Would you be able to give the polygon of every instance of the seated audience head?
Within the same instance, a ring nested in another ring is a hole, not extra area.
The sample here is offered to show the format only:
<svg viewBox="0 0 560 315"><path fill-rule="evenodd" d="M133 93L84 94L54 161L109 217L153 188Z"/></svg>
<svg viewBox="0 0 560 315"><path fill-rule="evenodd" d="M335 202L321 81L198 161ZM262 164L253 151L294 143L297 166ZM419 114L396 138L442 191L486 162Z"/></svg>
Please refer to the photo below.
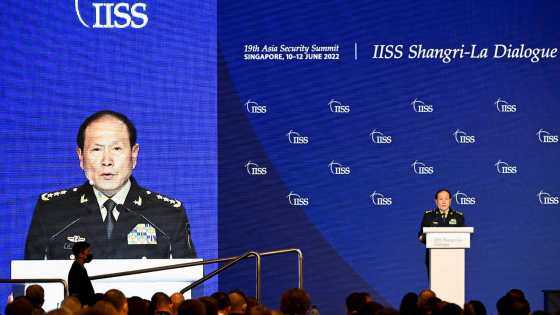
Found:
<svg viewBox="0 0 560 315"><path fill-rule="evenodd" d="M128 313L128 303L126 298L124 294L120 291L116 289L112 289L112 290L107 291L104 295L102 300L111 303L119 315L127 315Z"/></svg>
<svg viewBox="0 0 560 315"><path fill-rule="evenodd" d="M44 313L47 315L74 315L69 309L65 308L60 308L47 312L49 313ZM99 315L101 315L100 313Z"/></svg>
<svg viewBox="0 0 560 315"><path fill-rule="evenodd" d="M96 314L111 315L118 315L116 310L114 306L111 302L103 300L102 300L98 302L94 305L94 306L87 309L84 313L84 315L87 314L98 315Z"/></svg>
<svg viewBox="0 0 560 315"><path fill-rule="evenodd" d="M475 314L478 315L487 315L487 311L483 303L479 301L475 300L471 300L468 304L470 304L473 308Z"/></svg>
<svg viewBox="0 0 560 315"><path fill-rule="evenodd" d="M550 312L538 310L539 311L532 312L531 315L553 315ZM560 308L559 310L554 314L559 313L560 313Z"/></svg>
<svg viewBox="0 0 560 315"><path fill-rule="evenodd" d="M349 315L357 312L359 308L363 305L367 303L366 297L364 294L360 293L351 293L346 299L346 313Z"/></svg>
<svg viewBox="0 0 560 315"><path fill-rule="evenodd" d="M283 314L288 315L303 315L307 314L311 306L311 302L310 298L308 294L305 290L297 288L293 288L284 292L281 297L280 310Z"/></svg>
<svg viewBox="0 0 560 315"><path fill-rule="evenodd" d="M231 313L229 314L244 314L246 310L247 305L246 302L246 297L244 293L242 291L238 290L232 290L228 295L230 300L231 306Z"/></svg>
<svg viewBox="0 0 560 315"><path fill-rule="evenodd" d="M362 292L361 294L363 294L365 296L366 300L366 302L371 302L373 301L371 296L370 294L366 292Z"/></svg>
<svg viewBox="0 0 560 315"><path fill-rule="evenodd" d="M427 303L429 298L436 297L436 293L430 290L422 290L418 295L418 303L417 301L418 308L419 308Z"/></svg>
<svg viewBox="0 0 560 315"><path fill-rule="evenodd" d="M83 308L86 309L93 307L96 303L102 300L104 295L103 293L96 293L92 295L85 300L85 304L83 304Z"/></svg>
<svg viewBox="0 0 560 315"><path fill-rule="evenodd" d="M78 313L82 308L82 305L80 301L76 297L72 296L69 296L63 300L60 305L61 308L66 308L72 312L74 314Z"/></svg>
<svg viewBox="0 0 560 315"><path fill-rule="evenodd" d="M32 315L33 305L29 300L29 299L23 296L19 296L19 297L14 298L14 300L10 303L6 305L4 314L7 315Z"/></svg>
<svg viewBox="0 0 560 315"><path fill-rule="evenodd" d="M431 303L431 314L434 315L440 315L440 313L445 306L449 304L448 302L439 300L440 301L434 301L432 305Z"/></svg>
<svg viewBox="0 0 560 315"><path fill-rule="evenodd" d="M223 292L217 292L211 295L211 296L215 298L218 301L219 305L219 314L224 315L229 315L229 314L231 310L231 305L230 300L228 294L227 294Z"/></svg>
<svg viewBox="0 0 560 315"><path fill-rule="evenodd" d="M44 303L44 290L42 286L38 285L34 284L36 285L32 285L28 286L25 292L25 295L28 299L33 305L35 307L41 307Z"/></svg>
<svg viewBox="0 0 560 315"><path fill-rule="evenodd" d="M415 293L410 292L406 294L405 294L401 301L399 308L399 313L402 315L413 315L417 313L418 309L418 295Z"/></svg>
<svg viewBox="0 0 560 315"><path fill-rule="evenodd" d="M506 294L506 295L499 299L496 304L497 311L498 315L511 315L511 303L512 297Z"/></svg>
<svg viewBox="0 0 560 315"><path fill-rule="evenodd" d="M273 310L269 310L271 314L272 315L283 315L282 312L279 311L279 310L271 309Z"/></svg>
<svg viewBox="0 0 560 315"><path fill-rule="evenodd" d="M248 311L251 307L258 306L259 304L258 300L254 297L248 297L246 299L247 309Z"/></svg>
<svg viewBox="0 0 560 315"><path fill-rule="evenodd" d="M255 305L247 309L246 315L272 315L270 311L265 307L261 305Z"/></svg>
<svg viewBox="0 0 560 315"><path fill-rule="evenodd" d="M173 311L172 312L173 305L171 300L169 296L166 294L162 292L157 292L152 296L151 300L154 304L155 308L155 313L159 315L171 315Z"/></svg>
<svg viewBox="0 0 560 315"><path fill-rule="evenodd" d="M136 296L127 299L128 307L128 315L154 315L152 314L148 314L148 307L146 303L145 304L145 300L140 297Z"/></svg>
<svg viewBox="0 0 560 315"><path fill-rule="evenodd" d="M509 291L505 294L513 298L518 298L525 299L525 297L524 292L518 289L513 289Z"/></svg>
<svg viewBox="0 0 560 315"><path fill-rule="evenodd" d="M181 303L185 300L183 294L182 294L178 292L171 295L170 298L173 304L173 315L177 315L178 313L178 308Z"/></svg>
<svg viewBox="0 0 560 315"><path fill-rule="evenodd" d="M205 306L201 301L194 299L189 299L184 301L180 304L180 305L178 309L178 314L181 315L206 315L206 311Z"/></svg>
<svg viewBox="0 0 560 315"><path fill-rule="evenodd" d="M198 299L205 305L206 312L206 315L218 315L218 311L219 307L218 301L214 298L210 296L205 296Z"/></svg>
<svg viewBox="0 0 560 315"><path fill-rule="evenodd" d="M511 307L511 315L530 315L530 306L528 302L528 301L523 298L513 298L510 303Z"/></svg>
<svg viewBox="0 0 560 315"><path fill-rule="evenodd" d="M358 312L357 310L356 315L374 315L379 311L383 309L383 307L381 304L371 301L373 302L368 302L359 307Z"/></svg>
<svg viewBox="0 0 560 315"><path fill-rule="evenodd" d="M453 303L449 303L443 307L439 313L441 315L462 315L463 311L463 309L458 305Z"/></svg>

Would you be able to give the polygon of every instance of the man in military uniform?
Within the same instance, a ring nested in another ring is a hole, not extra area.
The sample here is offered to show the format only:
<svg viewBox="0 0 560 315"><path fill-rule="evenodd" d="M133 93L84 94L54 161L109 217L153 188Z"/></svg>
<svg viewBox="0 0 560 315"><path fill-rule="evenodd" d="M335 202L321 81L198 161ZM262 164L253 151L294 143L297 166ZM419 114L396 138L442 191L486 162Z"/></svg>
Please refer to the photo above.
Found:
<svg viewBox="0 0 560 315"><path fill-rule="evenodd" d="M182 202L140 187L132 175L132 170L136 167L139 149L136 139L136 130L133 124L125 115L111 111L101 111L92 115L82 123L77 138L78 146L76 150L82 168L88 181L80 186L44 194L40 196L35 208L25 247L25 259L73 259L72 250L74 242L85 241L91 243L91 249L99 259L118 258L196 258L196 254L190 234L190 225Z"/></svg>
<svg viewBox="0 0 560 315"><path fill-rule="evenodd" d="M421 227L418 233L418 238L422 243L426 244L425 234L423 232L423 227L465 227L465 221L462 213L452 210L450 207L452 199L449 191L442 189L437 192L435 196L435 201L437 208L433 210L426 211L423 217ZM429 252L427 248L425 262L428 268L428 275L429 273Z"/></svg>

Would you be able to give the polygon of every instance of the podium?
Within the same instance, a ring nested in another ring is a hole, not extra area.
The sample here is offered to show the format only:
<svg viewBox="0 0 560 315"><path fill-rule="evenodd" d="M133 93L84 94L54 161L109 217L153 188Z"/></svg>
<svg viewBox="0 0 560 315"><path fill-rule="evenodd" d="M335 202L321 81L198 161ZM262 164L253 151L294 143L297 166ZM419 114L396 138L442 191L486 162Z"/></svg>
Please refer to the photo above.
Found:
<svg viewBox="0 0 560 315"><path fill-rule="evenodd" d="M111 289L117 289L123 292L126 297L138 296L142 298L150 300L152 295L157 292L163 292L169 295L178 292L193 282L203 277L203 265L151 272L118 277L94 280L92 284L96 293L104 293ZM23 260L19 261L13 260L11 264L11 279L50 279L57 278L67 280L69 271L74 260ZM89 277L98 275L180 264L201 261L202 259L94 259L91 263L85 264ZM60 303L63 299L63 286L59 283L38 283L45 289L45 303L43 307L47 312L59 307ZM184 293L186 299L191 298L191 291ZM27 283L26 286L34 283Z"/></svg>
<svg viewBox="0 0 560 315"><path fill-rule="evenodd" d="M426 248L429 249L430 268L429 272L430 276L430 289L436 293L436 295L444 301L451 302L463 307L465 300L465 248L470 248L470 236L474 231L474 227L424 227L422 232L426 234Z"/></svg>

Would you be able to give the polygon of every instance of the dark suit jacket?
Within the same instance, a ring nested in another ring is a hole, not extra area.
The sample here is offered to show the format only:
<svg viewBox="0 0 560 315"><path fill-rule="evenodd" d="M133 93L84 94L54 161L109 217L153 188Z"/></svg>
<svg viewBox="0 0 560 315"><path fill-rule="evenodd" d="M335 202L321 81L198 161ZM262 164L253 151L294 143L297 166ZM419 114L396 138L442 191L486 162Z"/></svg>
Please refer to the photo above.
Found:
<svg viewBox="0 0 560 315"><path fill-rule="evenodd" d="M438 208L430 211L426 211L423 217L421 227L418 233L418 237L423 234L423 227L465 227L465 220L463 214L459 212L455 211L450 208L447 215L446 221L444 224L442 216ZM426 265L429 265L429 251L430 250L426 249L426 256L425 261ZM425 234L423 237L422 243L426 244Z"/></svg>
<svg viewBox="0 0 560 315"><path fill-rule="evenodd" d="M69 295L74 294L79 294L81 300L86 299L95 293L87 272L81 265L78 261L74 261L71 268L69 272L68 279Z"/></svg>
<svg viewBox="0 0 560 315"><path fill-rule="evenodd" d="M57 236L49 243L47 259L71 259L71 249L75 242L84 241L91 244L90 248L96 259L139 259L145 257L149 259L162 259L169 258L169 241L158 231L151 227L155 231L157 244L136 244L128 238L129 234L138 237L142 237L142 230L137 227L147 227L148 222L137 214L142 214L163 231L171 240L174 258L196 258L196 254L190 234L190 225L188 221L185 208L180 201L145 189L139 186L133 177L130 177L131 187L124 203L124 209L128 208L136 212L119 211L120 213L109 241L107 237L106 230L92 186L87 182L81 186L54 192L42 194L37 203L27 237L24 259L43 259L46 245L51 237L78 218L83 217Z"/></svg>

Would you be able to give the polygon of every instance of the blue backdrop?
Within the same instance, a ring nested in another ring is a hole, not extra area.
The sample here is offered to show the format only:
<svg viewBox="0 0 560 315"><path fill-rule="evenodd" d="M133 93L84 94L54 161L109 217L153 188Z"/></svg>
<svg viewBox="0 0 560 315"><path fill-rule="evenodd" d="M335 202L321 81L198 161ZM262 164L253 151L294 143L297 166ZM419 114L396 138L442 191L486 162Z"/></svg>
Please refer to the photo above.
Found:
<svg viewBox="0 0 560 315"><path fill-rule="evenodd" d="M533 63L530 58L494 58L496 46L558 49L560 45L559 3L551 1L538 2L520 1L489 3L454 1L387 1L271 2L223 0L218 3L219 77L218 96L219 154L219 222L220 256L229 255L251 249L268 250L294 246L304 250L304 285L321 314L344 313L344 299L352 292L368 291L381 303L397 307L405 293L429 288L424 261L425 248L416 238L424 212L435 208L433 194L442 187L453 192L452 208L465 214L467 226L474 226L475 235L466 256L466 300L481 300L494 315L496 301L512 288L524 290L533 310L543 309L541 289L554 289L560 279L557 262L560 257L558 225L559 168L560 146L553 136L560 134L557 104L560 63L556 53ZM296 268L287 263L265 273L263 299L271 307L278 307L280 292L298 284L293 275ZM315 46L339 46L336 60L308 60L290 59L281 47ZM448 62L440 58L411 58L419 48L421 44L429 57L429 49L462 49L467 52L476 44L476 55L488 47L488 58L457 57ZM402 58L375 59L375 45L401 45ZM284 60L245 60L262 56L264 47L277 47ZM242 281L248 292L254 292L252 274L247 273ZM219 285L229 285L238 278L222 275ZM339 113L329 105L345 106Z"/></svg>

